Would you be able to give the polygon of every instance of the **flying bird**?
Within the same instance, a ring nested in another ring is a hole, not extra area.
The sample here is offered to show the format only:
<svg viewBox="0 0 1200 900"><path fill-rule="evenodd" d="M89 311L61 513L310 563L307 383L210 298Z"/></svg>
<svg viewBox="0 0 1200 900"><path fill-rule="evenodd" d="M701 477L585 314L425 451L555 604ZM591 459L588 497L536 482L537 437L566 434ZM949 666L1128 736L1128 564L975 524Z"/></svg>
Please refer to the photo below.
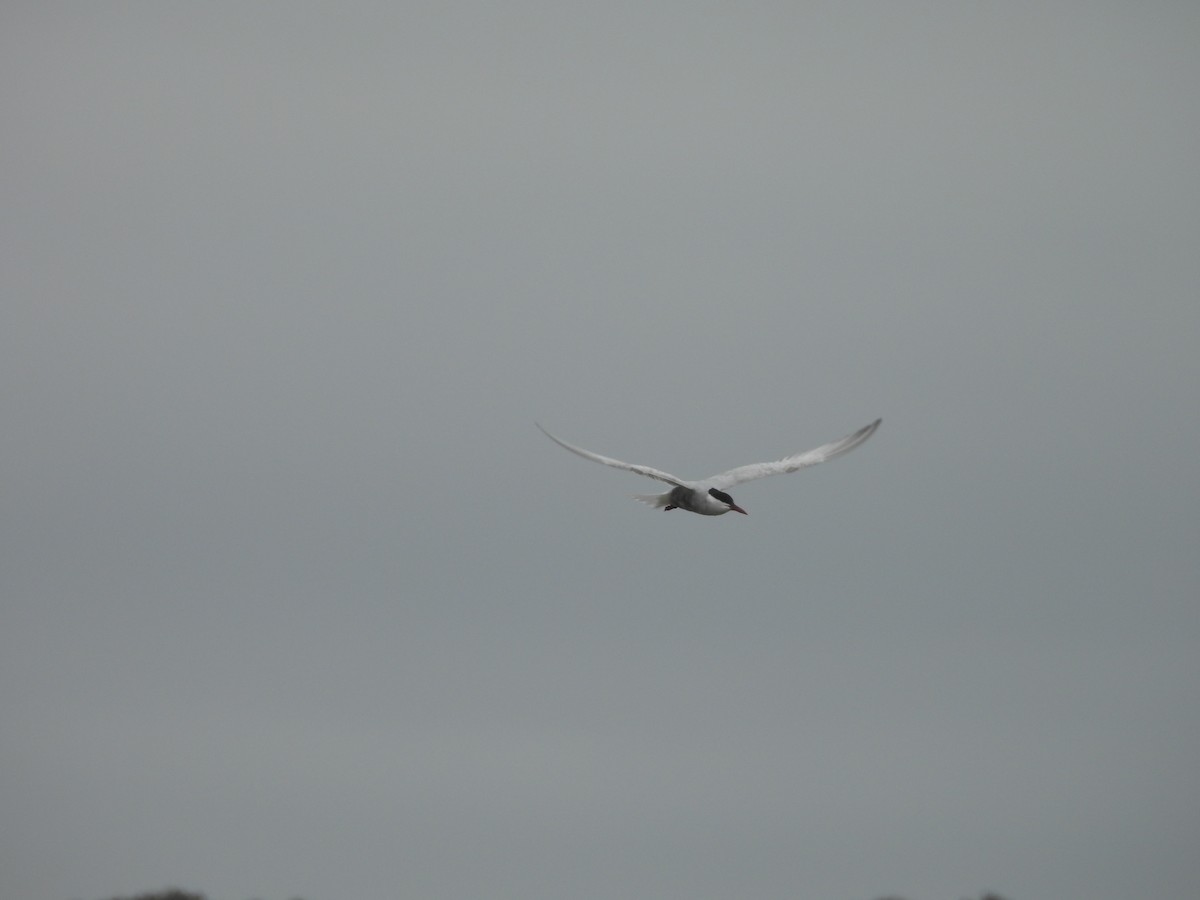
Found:
<svg viewBox="0 0 1200 900"><path fill-rule="evenodd" d="M789 473L833 459L859 446L874 434L883 419L878 420L845 437L810 450L792 455L776 461L746 465L697 481L688 481L651 467L627 463L595 453L561 440L538 424L538 428L552 440L564 448L587 459L612 467L622 469L672 485L672 489L662 494L636 495L635 499L665 510L682 509L702 515L717 516L730 512L748 513L734 502L727 489L741 483L768 476Z"/></svg>

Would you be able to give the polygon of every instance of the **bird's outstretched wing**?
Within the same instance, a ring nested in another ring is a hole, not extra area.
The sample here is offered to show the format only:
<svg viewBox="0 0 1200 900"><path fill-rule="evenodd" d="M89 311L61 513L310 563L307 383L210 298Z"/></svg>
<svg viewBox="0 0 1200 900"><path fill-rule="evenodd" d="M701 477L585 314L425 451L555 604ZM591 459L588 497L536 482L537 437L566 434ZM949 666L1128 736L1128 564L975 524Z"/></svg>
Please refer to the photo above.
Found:
<svg viewBox="0 0 1200 900"><path fill-rule="evenodd" d="M752 464L732 469L706 479L702 483L707 486L724 489L740 483L768 476L793 472L803 468L827 461L852 450L870 438L880 425L882 420L877 420L850 435L808 451L800 453L772 462Z"/></svg>
<svg viewBox="0 0 1200 900"><path fill-rule="evenodd" d="M641 475L677 486L686 486L684 482L674 476L651 467L627 463L592 452L565 442L547 431L536 423L539 429L551 439L564 448L584 458L612 467L626 470Z"/></svg>

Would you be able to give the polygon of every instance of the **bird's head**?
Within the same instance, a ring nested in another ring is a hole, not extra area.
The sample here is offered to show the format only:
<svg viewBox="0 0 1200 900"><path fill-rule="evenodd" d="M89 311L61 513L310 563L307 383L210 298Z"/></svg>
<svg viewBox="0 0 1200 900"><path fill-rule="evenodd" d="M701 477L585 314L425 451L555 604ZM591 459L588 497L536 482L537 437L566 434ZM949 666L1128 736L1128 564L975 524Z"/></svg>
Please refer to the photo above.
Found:
<svg viewBox="0 0 1200 900"><path fill-rule="evenodd" d="M710 488L708 492L713 498L726 505L729 511L734 511L747 515L746 511L734 503L732 497L727 493L715 488Z"/></svg>

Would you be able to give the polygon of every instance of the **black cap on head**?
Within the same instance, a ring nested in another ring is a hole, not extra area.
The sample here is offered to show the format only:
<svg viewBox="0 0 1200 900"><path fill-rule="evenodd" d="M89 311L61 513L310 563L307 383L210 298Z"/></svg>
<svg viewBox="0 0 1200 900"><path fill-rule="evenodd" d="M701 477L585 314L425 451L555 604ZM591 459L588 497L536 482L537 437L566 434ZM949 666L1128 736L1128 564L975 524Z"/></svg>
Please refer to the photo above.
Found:
<svg viewBox="0 0 1200 900"><path fill-rule="evenodd" d="M732 498L729 494L714 488L710 488L709 491L710 495L719 500L729 505L734 505Z"/></svg>

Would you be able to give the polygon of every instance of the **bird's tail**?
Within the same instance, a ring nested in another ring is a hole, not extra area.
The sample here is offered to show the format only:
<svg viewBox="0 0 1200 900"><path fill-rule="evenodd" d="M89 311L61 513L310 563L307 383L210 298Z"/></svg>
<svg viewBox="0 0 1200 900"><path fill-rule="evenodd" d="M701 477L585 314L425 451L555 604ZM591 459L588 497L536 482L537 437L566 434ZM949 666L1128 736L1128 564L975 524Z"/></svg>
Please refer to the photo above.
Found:
<svg viewBox="0 0 1200 900"><path fill-rule="evenodd" d="M668 505L671 491L669 492L658 494L634 495L634 499L647 504L655 508L662 508Z"/></svg>

